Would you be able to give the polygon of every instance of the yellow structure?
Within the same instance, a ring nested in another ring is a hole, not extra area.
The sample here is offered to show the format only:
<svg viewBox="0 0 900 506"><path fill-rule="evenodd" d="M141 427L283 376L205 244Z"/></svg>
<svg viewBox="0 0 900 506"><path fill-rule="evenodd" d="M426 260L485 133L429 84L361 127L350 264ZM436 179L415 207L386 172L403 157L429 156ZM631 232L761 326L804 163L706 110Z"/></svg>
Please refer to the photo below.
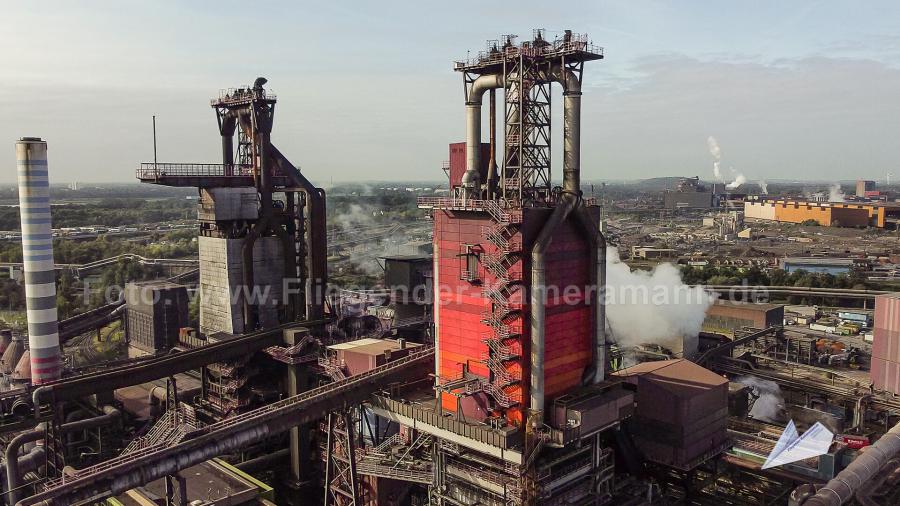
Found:
<svg viewBox="0 0 900 506"><path fill-rule="evenodd" d="M744 205L745 219L751 219L795 223L800 223L813 220L824 226L862 227L871 226L880 228L895 227L900 218L900 203L842 202L834 202L824 203L785 199L779 200L747 201Z"/></svg>

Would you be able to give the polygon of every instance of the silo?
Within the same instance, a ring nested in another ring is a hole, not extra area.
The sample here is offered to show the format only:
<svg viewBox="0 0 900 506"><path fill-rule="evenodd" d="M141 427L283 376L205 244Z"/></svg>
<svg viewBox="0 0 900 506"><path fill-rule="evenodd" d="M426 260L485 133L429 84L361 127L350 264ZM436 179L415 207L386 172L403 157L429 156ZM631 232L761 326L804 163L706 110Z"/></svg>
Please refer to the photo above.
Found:
<svg viewBox="0 0 900 506"><path fill-rule="evenodd" d="M31 375L33 384L41 384L58 378L60 374L59 365L59 345L54 262L53 257L47 155L47 143L39 138L23 137L16 145L21 224L29 343L31 358Z"/></svg>

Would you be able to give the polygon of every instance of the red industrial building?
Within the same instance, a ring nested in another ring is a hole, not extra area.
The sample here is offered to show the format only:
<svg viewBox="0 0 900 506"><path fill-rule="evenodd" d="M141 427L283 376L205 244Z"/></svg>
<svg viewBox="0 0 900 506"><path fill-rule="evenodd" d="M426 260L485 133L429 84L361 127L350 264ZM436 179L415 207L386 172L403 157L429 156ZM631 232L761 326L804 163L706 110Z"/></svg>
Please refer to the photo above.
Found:
<svg viewBox="0 0 900 506"><path fill-rule="evenodd" d="M519 426L525 417L522 410L529 386L531 345L530 305L524 288L530 285L532 264L529 255L518 254L513 258L504 259L505 250L531 251L538 235L552 212L548 207L523 209L509 224L499 223L488 213L462 210L434 210L435 249L438 265L435 270L441 290L441 305L437 321L440 331L438 346L440 377L448 381L460 379L466 372L492 380L488 389L510 422ZM573 219L559 225L546 255L546 284L551 295L546 305L544 379L547 402L579 384L592 358L592 320L586 290L591 284L590 246ZM447 391L442 398L445 409L456 411L455 395ZM504 228L513 228L504 241L508 246L492 242L488 237L502 234ZM580 293L573 293L564 301L562 295L565 287L578 287ZM551 297L557 291L561 297Z"/></svg>

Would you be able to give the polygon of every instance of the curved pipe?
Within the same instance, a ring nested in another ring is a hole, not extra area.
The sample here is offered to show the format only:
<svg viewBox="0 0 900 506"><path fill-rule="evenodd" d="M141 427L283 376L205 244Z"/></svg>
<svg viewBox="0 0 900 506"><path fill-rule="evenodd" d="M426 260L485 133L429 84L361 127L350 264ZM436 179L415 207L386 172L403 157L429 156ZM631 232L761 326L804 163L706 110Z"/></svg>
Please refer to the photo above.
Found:
<svg viewBox="0 0 900 506"><path fill-rule="evenodd" d="M504 77L495 73L480 76L472 82L466 94L466 144L467 166L461 182L464 189L464 198L472 198L476 197L480 188L481 148L481 107L484 93L491 89L503 88L504 84Z"/></svg>
<svg viewBox="0 0 900 506"><path fill-rule="evenodd" d="M5 450L5 471L7 483L7 489L9 504L16 504L19 500L22 477L24 472L21 466L23 463L22 459L27 457L26 462L32 458L34 451L23 457L19 457L19 452L25 444L37 441L44 437L45 429L42 425L30 431L19 434L10 441ZM121 415L119 410L111 406L104 406L102 415L67 423L60 426L60 433L66 433L98 427L112 423L120 419Z"/></svg>
<svg viewBox="0 0 900 506"><path fill-rule="evenodd" d="M606 290L607 244L601 228L601 222L596 222L586 207L579 206L575 215L589 243L592 259L591 277L594 284L593 290L587 291L594 299L590 301L592 322L595 330L592 334L592 361L582 378L584 384L603 382L605 378L608 359L607 349L608 345L606 333L606 309L605 302Z"/></svg>
<svg viewBox="0 0 900 506"><path fill-rule="evenodd" d="M862 452L843 470L824 486L818 490L814 496L803 502L803 506L838 506L846 503L852 499L856 492L872 480L888 461L900 453L900 424L897 424L877 441Z"/></svg>
<svg viewBox="0 0 900 506"><path fill-rule="evenodd" d="M529 408L533 427L538 428L543 425L543 415L545 398L544 381L546 291L545 260L545 254L551 242L555 231L576 208L580 201L577 195L570 193L564 193L548 220L543 226L536 240L531 253L531 295L530 300L531 322L530 394Z"/></svg>
<svg viewBox="0 0 900 506"><path fill-rule="evenodd" d="M531 309L531 354L530 410L533 427L542 425L545 400L544 377L546 280L544 255L552 240L553 232L581 205L580 174L580 126L581 84L575 74L559 65L554 65L550 71L550 78L562 85L564 98L564 124L563 193L553 213L543 227L532 249ZM601 350L601 346L605 346L605 337L601 345L599 335L594 337L594 375L595 381L603 368L598 361L601 354L605 356L605 348ZM595 269L597 282L602 286L605 275L605 247L603 254L596 253ZM595 233L603 238L593 225L585 226L583 216L579 221L589 237ZM594 319L597 326L604 325L601 335L605 334L605 312L601 316L597 310ZM599 265L599 258L603 257L603 266Z"/></svg>
<svg viewBox="0 0 900 506"><path fill-rule="evenodd" d="M41 427L31 431L19 434L10 441L5 451L5 471L7 483L8 504L16 504L21 494L19 488L21 485L21 472L19 468L19 452L24 445L30 443L35 442L44 437L44 429Z"/></svg>
<svg viewBox="0 0 900 506"><path fill-rule="evenodd" d="M580 142L581 84L578 78L572 71L565 69L559 65L554 65L551 69L550 78L559 83L563 87L564 107L564 142L563 169L563 189L580 195Z"/></svg>

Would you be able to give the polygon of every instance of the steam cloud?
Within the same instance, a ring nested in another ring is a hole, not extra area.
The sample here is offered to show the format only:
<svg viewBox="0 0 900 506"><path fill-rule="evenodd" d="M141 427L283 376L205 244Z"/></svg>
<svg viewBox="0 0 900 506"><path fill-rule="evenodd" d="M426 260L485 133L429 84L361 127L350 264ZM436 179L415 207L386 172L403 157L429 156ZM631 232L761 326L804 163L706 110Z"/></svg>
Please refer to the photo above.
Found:
<svg viewBox="0 0 900 506"><path fill-rule="evenodd" d="M713 173L716 180L724 183L725 181L721 168L721 149L717 141L713 136L709 136L707 140L708 149L713 159ZM730 171L734 177L733 181L732 181L726 185L726 189L735 189L746 183L747 179L743 174L732 169Z"/></svg>
<svg viewBox="0 0 900 506"><path fill-rule="evenodd" d="M707 140L708 149L713 158L713 173L716 180L725 182L720 169L721 155L721 150L715 138L710 135Z"/></svg>
<svg viewBox="0 0 900 506"><path fill-rule="evenodd" d="M845 202L845 195L839 183L834 183L829 189L829 202Z"/></svg>
<svg viewBox="0 0 900 506"><path fill-rule="evenodd" d="M606 299L608 323L614 339L620 347L632 347L646 343L658 344L670 349L680 349L683 337L694 338L698 335L707 310L715 298L701 287L685 285L677 268L669 263L660 264L651 271L634 271L620 259L617 249L611 247L608 251Z"/></svg>
<svg viewBox="0 0 900 506"><path fill-rule="evenodd" d="M728 189L733 189L737 188L746 182L746 178L743 174L739 173L735 176L735 180L725 186Z"/></svg>
<svg viewBox="0 0 900 506"><path fill-rule="evenodd" d="M753 376L742 376L734 380L738 383L748 386L754 395L758 397L751 409L749 415L756 420L773 423L780 423L784 421L784 399L779 386L774 382L768 380L764 380Z"/></svg>

